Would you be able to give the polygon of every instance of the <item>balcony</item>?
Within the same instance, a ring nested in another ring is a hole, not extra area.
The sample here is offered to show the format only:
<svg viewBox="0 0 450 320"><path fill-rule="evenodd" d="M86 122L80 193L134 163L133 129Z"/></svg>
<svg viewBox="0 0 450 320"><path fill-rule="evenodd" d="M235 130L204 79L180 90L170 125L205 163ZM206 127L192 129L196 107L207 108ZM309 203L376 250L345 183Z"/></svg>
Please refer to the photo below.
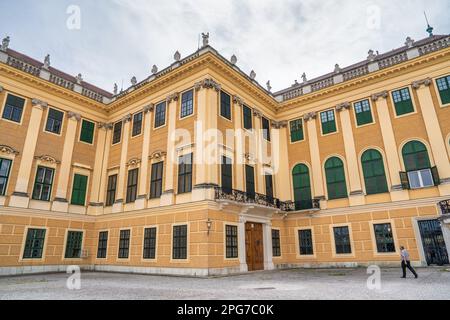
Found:
<svg viewBox="0 0 450 320"><path fill-rule="evenodd" d="M219 187L215 187L215 199L221 201L231 201L244 204L263 206L264 207L275 209L286 212L292 212L302 210L316 210L320 209L320 205L319 200L304 201L296 203L290 201L286 202L283 202L276 198L266 196L262 194L256 193L247 193L243 191L232 189L227 189Z"/></svg>

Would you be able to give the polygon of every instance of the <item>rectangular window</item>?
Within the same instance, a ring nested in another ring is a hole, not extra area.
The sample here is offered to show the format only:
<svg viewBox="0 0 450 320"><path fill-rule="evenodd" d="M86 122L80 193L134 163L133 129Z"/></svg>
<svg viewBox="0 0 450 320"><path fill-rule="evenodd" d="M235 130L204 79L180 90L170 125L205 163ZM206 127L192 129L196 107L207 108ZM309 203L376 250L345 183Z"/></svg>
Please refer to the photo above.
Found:
<svg viewBox="0 0 450 320"><path fill-rule="evenodd" d="M80 135L80 141L90 144L92 144L94 139L94 133L95 125L93 122L82 119L82 125ZM120 141L120 132L119 135L119 140L117 141Z"/></svg>
<svg viewBox="0 0 450 320"><path fill-rule="evenodd" d="M83 232L77 231L76 231L68 231L67 236L66 249L65 254L65 258L71 259L76 258L80 258L81 256L83 234Z"/></svg>
<svg viewBox="0 0 450 320"><path fill-rule="evenodd" d="M267 141L271 141L270 128L270 121L267 119L263 117L262 116L262 120L263 138Z"/></svg>
<svg viewBox="0 0 450 320"><path fill-rule="evenodd" d="M230 259L234 258L238 258L238 230L237 226L234 226L226 225L226 258Z"/></svg>
<svg viewBox="0 0 450 320"><path fill-rule="evenodd" d="M141 112L140 112L136 114L134 114L133 119L132 133L132 137L134 137L140 135L142 131L142 130L143 113Z"/></svg>
<svg viewBox="0 0 450 320"><path fill-rule="evenodd" d="M108 177L107 191L106 202L106 206L111 206L114 204L115 200L117 183L117 175L112 175Z"/></svg>
<svg viewBox="0 0 450 320"><path fill-rule="evenodd" d="M335 227L334 230L334 236L335 242L336 254L351 254L352 252L350 240L349 230L350 229L346 226L342 227Z"/></svg>
<svg viewBox="0 0 450 320"><path fill-rule="evenodd" d="M322 112L320 115L322 127L322 134L326 135L327 134L333 133L337 131L335 116L334 110L330 110L328 111Z"/></svg>
<svg viewBox="0 0 450 320"><path fill-rule="evenodd" d="M222 175L221 177L222 179L222 190L227 193L231 193L233 189L233 184L232 165L232 161L230 158L223 156L222 159L221 171Z"/></svg>
<svg viewBox="0 0 450 320"><path fill-rule="evenodd" d="M126 199L126 203L130 203L135 202L135 201L137 197L137 193L138 175L139 169L133 169L128 172L127 188Z"/></svg>
<svg viewBox="0 0 450 320"><path fill-rule="evenodd" d="M232 118L231 113L231 96L226 93L222 91L221 90L220 99L220 112L221 116L229 120L233 119Z"/></svg>
<svg viewBox="0 0 450 320"><path fill-rule="evenodd" d="M290 124L290 131L291 141L292 143L300 141L303 141L304 139L303 123L302 119L296 119L298 120L291 121Z"/></svg>
<svg viewBox="0 0 450 320"><path fill-rule="evenodd" d="M248 198L253 199L255 198L255 183L254 168L251 166L247 165L245 166L246 180L246 193Z"/></svg>
<svg viewBox="0 0 450 320"><path fill-rule="evenodd" d="M179 157L178 182L178 194L188 193L192 191L192 161L193 155L192 153Z"/></svg>
<svg viewBox="0 0 450 320"><path fill-rule="evenodd" d="M280 235L280 231L275 229L272 229L272 244L273 256L276 257L281 257L281 250Z"/></svg>
<svg viewBox="0 0 450 320"><path fill-rule="evenodd" d="M411 97L410 92L408 88L403 88L403 89L395 91L392 92L392 96L394 103L395 107L396 115L399 116L414 112L414 108Z"/></svg>
<svg viewBox="0 0 450 320"><path fill-rule="evenodd" d="M47 121L45 130L52 133L59 134L61 133L62 123L64 115L64 113L60 111L50 108L48 112Z"/></svg>
<svg viewBox="0 0 450 320"><path fill-rule="evenodd" d="M154 127L157 128L161 127L165 125L166 111L166 102L162 102L158 104L157 104L155 108L155 123Z"/></svg>
<svg viewBox="0 0 450 320"><path fill-rule="evenodd" d="M270 199L273 199L273 176L269 174L267 174L266 173L265 178L266 195L269 199L270 202Z"/></svg>
<svg viewBox="0 0 450 320"><path fill-rule="evenodd" d="M128 259L129 255L130 237L130 230L120 230L119 248L118 257L120 259Z"/></svg>
<svg viewBox="0 0 450 320"><path fill-rule="evenodd" d="M25 103L25 99L9 94L8 94L4 108L2 118L5 119L19 123L21 122L23 110Z"/></svg>
<svg viewBox="0 0 450 320"><path fill-rule="evenodd" d="M85 205L88 177L83 175L75 174L74 177L72 193L71 202L72 205L76 205L83 206Z"/></svg>
<svg viewBox="0 0 450 320"><path fill-rule="evenodd" d="M12 162L12 160L1 158L0 159L0 196L2 196L6 195L6 190L9 178Z"/></svg>
<svg viewBox="0 0 450 320"><path fill-rule="evenodd" d="M162 193L163 173L163 166L164 162L160 162L158 163L152 164L151 178L150 195L150 199L155 199L160 198Z"/></svg>
<svg viewBox="0 0 450 320"><path fill-rule="evenodd" d="M391 224L389 223L385 223L387 224L376 224L374 225L374 229L377 247L378 253L392 253L396 251L395 248L394 238L393 237Z"/></svg>
<svg viewBox="0 0 450 320"><path fill-rule="evenodd" d="M173 254L172 256L174 260L180 260L187 259L187 225L183 225L181 226L174 226L173 229Z"/></svg>
<svg viewBox="0 0 450 320"><path fill-rule="evenodd" d="M193 114L193 90L188 90L190 91L185 92L182 94L181 103L181 113L180 118L183 118L189 116Z"/></svg>
<svg viewBox="0 0 450 320"><path fill-rule="evenodd" d="M252 109L244 105L243 108L243 116L244 128L248 130L252 130L253 129L252 116Z"/></svg>
<svg viewBox="0 0 450 320"><path fill-rule="evenodd" d="M120 121L114 124L113 133L113 144L116 144L120 142L121 141L122 131L122 121Z"/></svg>
<svg viewBox="0 0 450 320"><path fill-rule="evenodd" d="M32 199L37 200L46 201L50 201L54 173L54 169L45 167L38 166L37 172L33 192Z"/></svg>
<svg viewBox="0 0 450 320"><path fill-rule="evenodd" d="M367 124L373 123L373 119L370 104L368 99L361 101L355 103L354 106L356 117L358 127L359 126Z"/></svg>
<svg viewBox="0 0 450 320"><path fill-rule="evenodd" d="M300 251L300 255L312 255L314 254L313 243L312 234L312 230L308 229L309 230L300 230L298 231L299 241Z"/></svg>
<svg viewBox="0 0 450 320"><path fill-rule="evenodd" d="M97 253L97 258L100 259L105 259L107 256L107 251L108 235L108 231L101 231L103 232L99 232L98 248Z"/></svg>
<svg viewBox="0 0 450 320"><path fill-rule="evenodd" d="M411 189L417 189L435 186L435 184L432 173L431 169L425 169L421 170L408 172L409 185Z"/></svg>
<svg viewBox="0 0 450 320"><path fill-rule="evenodd" d="M441 100L442 104L446 104L450 103L450 76L447 76L436 80L437 85Z"/></svg>
<svg viewBox="0 0 450 320"><path fill-rule="evenodd" d="M27 234L23 256L23 259L40 259L42 258L45 239L46 229L28 229Z"/></svg>
<svg viewBox="0 0 450 320"><path fill-rule="evenodd" d="M155 227L151 228L146 228L144 231L144 239L143 258L146 259L155 259L156 257L156 241L157 229L158 228Z"/></svg>

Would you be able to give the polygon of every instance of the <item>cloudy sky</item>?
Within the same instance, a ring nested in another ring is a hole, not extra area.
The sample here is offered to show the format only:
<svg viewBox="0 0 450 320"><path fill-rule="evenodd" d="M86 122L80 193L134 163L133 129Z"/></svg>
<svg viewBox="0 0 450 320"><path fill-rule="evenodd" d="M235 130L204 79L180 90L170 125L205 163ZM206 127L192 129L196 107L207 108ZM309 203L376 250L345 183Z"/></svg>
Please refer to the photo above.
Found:
<svg viewBox="0 0 450 320"><path fill-rule="evenodd" d="M156 64L160 70L173 62L173 54L178 49L183 57L198 49L198 40L200 32L210 32L210 44L226 57L237 54L238 64L248 74L253 68L257 74L257 80L263 85L270 79L274 90L280 90L290 86L304 72L311 78L332 71L336 62L342 67L366 59L369 48L383 52L403 45L407 36L417 40L426 37L425 9L436 34L450 34L450 0L410 0L406 1L376 0L187 0L1 0L0 38L9 35L11 39L10 47L42 61L47 52L51 55L52 66L74 75L81 73L85 80L111 91L115 82L128 88L132 75L142 80L149 75L152 65ZM80 9L80 20L74 14L73 6Z"/></svg>

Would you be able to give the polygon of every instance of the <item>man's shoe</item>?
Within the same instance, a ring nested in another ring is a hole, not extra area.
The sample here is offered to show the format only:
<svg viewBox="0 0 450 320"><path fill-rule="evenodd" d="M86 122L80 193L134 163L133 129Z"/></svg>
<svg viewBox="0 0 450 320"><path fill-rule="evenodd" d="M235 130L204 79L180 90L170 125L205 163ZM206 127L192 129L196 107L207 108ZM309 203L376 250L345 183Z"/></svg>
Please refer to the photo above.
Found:
<svg viewBox="0 0 450 320"><path fill-rule="evenodd" d="M402 279L406 279L406 277L401 277Z"/></svg>
<svg viewBox="0 0 450 320"><path fill-rule="evenodd" d="M418 279L418 275L415 275L415 279Z"/></svg>

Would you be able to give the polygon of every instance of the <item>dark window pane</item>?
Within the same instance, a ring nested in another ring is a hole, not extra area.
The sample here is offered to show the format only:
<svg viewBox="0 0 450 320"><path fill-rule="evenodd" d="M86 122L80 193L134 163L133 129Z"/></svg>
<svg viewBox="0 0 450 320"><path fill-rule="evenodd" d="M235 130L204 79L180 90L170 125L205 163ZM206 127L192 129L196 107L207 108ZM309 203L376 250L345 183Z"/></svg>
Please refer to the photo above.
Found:
<svg viewBox="0 0 450 320"><path fill-rule="evenodd" d="M80 258L81 256L82 244L83 232L73 231L69 231L67 235L67 241L66 245L65 258Z"/></svg>
<svg viewBox="0 0 450 320"><path fill-rule="evenodd" d="M344 168L343 163L339 158L333 157L328 160L325 165L326 177L328 192L328 197L330 200L344 198L348 197Z"/></svg>
<svg viewBox="0 0 450 320"><path fill-rule="evenodd" d="M336 249L336 254L350 254L352 253L349 233L349 228L347 227L335 227L334 230L335 245Z"/></svg>
<svg viewBox="0 0 450 320"><path fill-rule="evenodd" d="M178 194L187 193L191 192L192 190L192 159L193 155L192 153L179 157L179 161L178 182Z"/></svg>
<svg viewBox="0 0 450 320"><path fill-rule="evenodd" d="M386 223L388 224L376 224L374 225L374 229L376 240L378 253L391 253L395 252L395 245L392 232L392 228L390 223Z"/></svg>
<svg viewBox="0 0 450 320"><path fill-rule="evenodd" d="M300 255L312 255L314 254L313 243L312 235L312 231L308 229L309 230L299 230L299 239L300 251Z"/></svg>
<svg viewBox="0 0 450 320"><path fill-rule="evenodd" d="M50 198L53 180L54 173L54 169L50 168L44 167L39 166L37 170L36 178L33 191L32 199L37 200L46 201L50 201Z"/></svg>
<svg viewBox="0 0 450 320"><path fill-rule="evenodd" d="M21 121L25 100L22 98L9 94L8 94L5 105L2 117L5 119L20 123Z"/></svg>
<svg viewBox="0 0 450 320"><path fill-rule="evenodd" d="M114 124L113 133L113 144L116 144L120 142L121 141L122 131L122 121L121 121Z"/></svg>
<svg viewBox="0 0 450 320"><path fill-rule="evenodd" d="M221 116L227 118L225 119L231 120L231 96L226 93L222 91L221 90L220 101L220 112Z"/></svg>
<svg viewBox="0 0 450 320"><path fill-rule="evenodd" d="M119 249L118 258L121 259L128 259L129 255L130 237L130 230L121 230L120 233L119 245Z"/></svg>
<svg viewBox="0 0 450 320"><path fill-rule="evenodd" d="M366 192L368 195L388 192L387 182L384 167L384 165L381 153L376 150L367 150L362 156L362 165L366 188Z"/></svg>
<svg viewBox="0 0 450 320"><path fill-rule="evenodd" d="M133 169L128 172L127 188L126 199L126 203L130 203L135 202L135 201L137 197L137 193L138 175L139 169Z"/></svg>
<svg viewBox="0 0 450 320"><path fill-rule="evenodd" d="M183 118L193 114L193 90L190 90L182 94L181 109L181 118Z"/></svg>
<svg viewBox="0 0 450 320"><path fill-rule="evenodd" d="M2 196L6 195L6 191L7 185L9 178L12 161L8 159L0 158L0 196Z"/></svg>
<svg viewBox="0 0 450 320"><path fill-rule="evenodd" d="M334 110L328 110L330 111L323 112L320 114L322 127L322 132L324 135L336 132L337 130L335 118Z"/></svg>
<svg viewBox="0 0 450 320"><path fill-rule="evenodd" d="M267 196L271 202L272 198L273 200L273 176L271 175L266 174L265 177L266 197Z"/></svg>
<svg viewBox="0 0 450 320"><path fill-rule="evenodd" d="M262 120L263 138L268 141L272 140L271 139L270 132L270 121L267 119L263 117Z"/></svg>
<svg viewBox="0 0 450 320"><path fill-rule="evenodd" d="M133 120L132 135L133 137L138 135L141 134L142 130L143 113L141 112L139 113L138 113L133 116Z"/></svg>
<svg viewBox="0 0 450 320"><path fill-rule="evenodd" d="M150 198L153 199L160 198L162 193L163 171L163 162L159 162L159 163L152 164L151 180L150 193Z"/></svg>
<svg viewBox="0 0 450 320"><path fill-rule="evenodd" d="M92 122L85 120L82 121L82 126L80 136L80 141L85 142L91 144L93 143L94 135L95 124ZM119 136L119 140L120 142L120 138Z"/></svg>
<svg viewBox="0 0 450 320"><path fill-rule="evenodd" d="M296 210L303 210L312 209L313 205L312 198L310 177L309 170L307 166L303 164L300 164L293 168L293 178L294 194L295 206Z"/></svg>
<svg viewBox="0 0 450 320"><path fill-rule="evenodd" d="M144 239L143 258L146 259L155 259L156 257L156 238L157 230L154 226L153 228L146 228L144 231Z"/></svg>
<svg viewBox="0 0 450 320"><path fill-rule="evenodd" d="M114 204L115 200L116 191L117 179L117 175L112 175L108 177L107 193L106 206L111 206Z"/></svg>
<svg viewBox="0 0 450 320"><path fill-rule="evenodd" d="M373 122L373 119L370 105L369 100L362 100L364 101L356 102L354 105L355 112L358 126L365 125Z"/></svg>
<svg viewBox="0 0 450 320"><path fill-rule="evenodd" d="M255 182L254 169L252 166L246 165L245 169L246 177L246 189L247 197L254 199L255 197Z"/></svg>
<svg viewBox="0 0 450 320"><path fill-rule="evenodd" d="M166 111L166 102L162 102L158 104L157 104L155 108L155 128L157 128L165 125Z"/></svg>
<svg viewBox="0 0 450 320"><path fill-rule="evenodd" d="M63 112L53 109L50 108L48 112L47 122L46 124L46 128L45 130L52 133L59 134L61 133L62 123L64 115Z"/></svg>
<svg viewBox="0 0 450 320"><path fill-rule="evenodd" d="M187 259L187 225L183 225L181 226L174 226L173 229L173 256L172 256L174 260L180 260Z"/></svg>
<svg viewBox="0 0 450 320"><path fill-rule="evenodd" d="M232 160L224 156L222 158L221 173L222 171L222 188L224 192L231 193L233 188L233 183L232 164Z"/></svg>
<svg viewBox="0 0 450 320"><path fill-rule="evenodd" d="M238 258L238 230L237 226L234 226L226 225L226 258Z"/></svg>
<svg viewBox="0 0 450 320"><path fill-rule="evenodd" d="M43 250L44 247L46 230L44 229L28 229L27 234L23 256L23 259L38 259L42 258Z"/></svg>
<svg viewBox="0 0 450 320"><path fill-rule="evenodd" d="M252 116L252 110L248 107L244 105L243 108L243 112L244 128L248 130L252 130L253 129Z"/></svg>
<svg viewBox="0 0 450 320"><path fill-rule="evenodd" d="M280 231L275 229L273 229L272 232L272 244L273 256L276 257L281 257L281 250L280 235Z"/></svg>
<svg viewBox="0 0 450 320"><path fill-rule="evenodd" d="M291 141L292 143L304 140L303 124L302 119L298 119L290 122L290 131Z"/></svg>
<svg viewBox="0 0 450 320"><path fill-rule="evenodd" d="M97 254L97 258L102 259L106 258L107 256L107 251L108 235L108 231L101 231L103 232L99 232L98 250Z"/></svg>

